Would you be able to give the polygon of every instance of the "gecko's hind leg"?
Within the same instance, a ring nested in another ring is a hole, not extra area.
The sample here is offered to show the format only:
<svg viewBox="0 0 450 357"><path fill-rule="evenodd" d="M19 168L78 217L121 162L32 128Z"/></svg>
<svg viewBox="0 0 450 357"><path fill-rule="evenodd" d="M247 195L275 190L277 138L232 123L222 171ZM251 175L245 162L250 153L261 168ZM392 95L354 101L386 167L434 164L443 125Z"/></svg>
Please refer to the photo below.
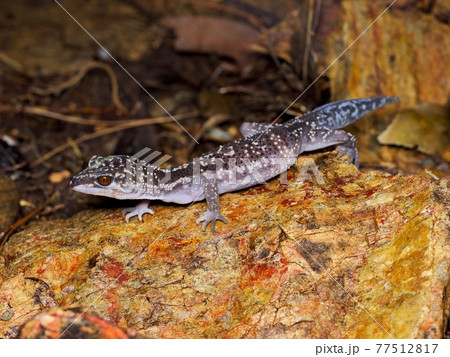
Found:
<svg viewBox="0 0 450 357"><path fill-rule="evenodd" d="M145 200L141 202L137 205L138 206L123 209L121 213L125 215L125 218L126 222L129 222L130 218L137 216L140 222L141 221L142 223L142 216L147 213L152 214L154 214L154 211L147 206L150 202L149 200Z"/></svg>
<svg viewBox="0 0 450 357"><path fill-rule="evenodd" d="M352 163L359 167L359 156L356 147L356 138L351 134L343 130L322 128L318 129L308 127L303 130L301 148L301 152L317 150L331 146L337 145L336 149L339 153L339 157L343 155L349 155Z"/></svg>
<svg viewBox="0 0 450 357"><path fill-rule="evenodd" d="M348 138L347 142L337 146L336 149L338 152L338 157L340 157L344 155L349 155L351 161L358 169L359 167L359 155L358 151L356 147L356 139L354 135L350 133L343 131L342 132L346 134Z"/></svg>

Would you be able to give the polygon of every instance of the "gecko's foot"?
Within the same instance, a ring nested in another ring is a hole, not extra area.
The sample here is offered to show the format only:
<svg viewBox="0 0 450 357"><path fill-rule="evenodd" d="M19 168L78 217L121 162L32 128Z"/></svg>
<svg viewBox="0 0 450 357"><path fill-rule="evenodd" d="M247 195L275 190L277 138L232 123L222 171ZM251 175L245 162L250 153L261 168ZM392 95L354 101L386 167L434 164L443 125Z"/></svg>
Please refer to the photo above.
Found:
<svg viewBox="0 0 450 357"><path fill-rule="evenodd" d="M203 216L196 220L197 225L198 224L202 222L204 222L202 226L202 230L205 231L209 223L211 223L211 231L214 232L215 226L216 221L219 220L226 224L229 222L218 212L210 211L206 211L203 215Z"/></svg>
<svg viewBox="0 0 450 357"><path fill-rule="evenodd" d="M349 155L351 163L353 163L358 169L359 167L359 156L358 152L356 148L352 148L344 146L337 146L336 150L338 151L338 157L340 157L344 155Z"/></svg>
<svg viewBox="0 0 450 357"><path fill-rule="evenodd" d="M125 215L125 219L128 224L129 221L131 217L137 216L140 222L141 221L142 223L142 216L147 213L152 214L154 214L154 211L152 209L148 208L149 201L144 201L140 203L137 206L123 209L121 213Z"/></svg>

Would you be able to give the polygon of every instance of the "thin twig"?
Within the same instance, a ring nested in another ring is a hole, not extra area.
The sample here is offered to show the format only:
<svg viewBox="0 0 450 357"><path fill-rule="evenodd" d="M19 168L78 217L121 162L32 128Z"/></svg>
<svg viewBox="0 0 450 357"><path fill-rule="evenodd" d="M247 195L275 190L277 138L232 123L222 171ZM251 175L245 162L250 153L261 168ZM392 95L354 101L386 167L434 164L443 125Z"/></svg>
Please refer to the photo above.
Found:
<svg viewBox="0 0 450 357"><path fill-rule="evenodd" d="M216 126L229 120L231 116L224 114L219 114L217 115L211 116L202 126L201 130L195 135L196 140L200 140L207 131L212 128ZM190 154L194 148L196 144L191 143L189 145L188 143L187 153Z"/></svg>
<svg viewBox="0 0 450 357"><path fill-rule="evenodd" d="M123 125L141 121L147 119L140 119L118 120L108 120L88 119L77 116L72 116L63 114L45 109L45 108L33 106L27 106L22 109L24 113L41 116L75 124L95 126L112 126ZM155 119L154 117L149 119Z"/></svg>
<svg viewBox="0 0 450 357"><path fill-rule="evenodd" d="M169 116L175 121L177 125L185 131L185 133L189 135L192 139L198 143L190 133L176 120L158 100L138 81L119 61L99 42L80 22L58 1L54 0L54 1L73 21L93 40L112 60L132 79L151 99Z"/></svg>
<svg viewBox="0 0 450 357"><path fill-rule="evenodd" d="M121 112L126 113L127 111L126 107L121 103L119 95L119 88L117 78L114 72L111 67L107 64L100 62L94 61L90 61L82 66L76 74L65 82L59 84L45 89L34 87L31 89L33 93L43 96L50 95L59 95L62 91L72 87L79 83L84 76L91 70L96 68L103 69L108 75L111 81L111 94L112 100L114 104Z"/></svg>
<svg viewBox="0 0 450 357"><path fill-rule="evenodd" d="M29 77L31 77L30 73L29 73L21 63L2 52L0 52L0 62L3 63L16 71Z"/></svg>
<svg viewBox="0 0 450 357"><path fill-rule="evenodd" d="M314 14L314 9L313 5L315 1L316 0L309 0L309 6L307 24L305 43L305 47L303 59L303 63L302 72L303 82L305 83L307 82L309 61L311 46L311 42L313 34L312 35L312 30Z"/></svg>
<svg viewBox="0 0 450 357"><path fill-rule="evenodd" d="M83 142L116 132L137 127L151 125L168 122L170 122L174 119L171 117L159 117L155 118L151 118L135 120L125 123L127 124L118 125L114 127L104 129L96 132L83 135L80 137L57 147L49 152L45 154L30 164L30 167L33 168L39 165L61 152L69 148L74 144L79 144ZM197 111L175 116L177 120L182 120L192 118L200 114Z"/></svg>
<svg viewBox="0 0 450 357"><path fill-rule="evenodd" d="M0 242L0 254L2 251L3 247L13 232L19 227L28 221L36 215L45 208L46 205L42 205L37 208L24 217L17 221L11 225L4 231L0 237L1 241Z"/></svg>
<svg viewBox="0 0 450 357"><path fill-rule="evenodd" d="M53 119L75 124L93 126L114 126L128 124L144 120L151 119L158 119L156 118L141 118L137 119L117 120L104 120L83 118L79 116L67 115L59 112L51 111L43 107L35 106L29 106L21 107L9 105L0 105L0 113L6 112L10 112L17 113L22 112L27 114L40 116Z"/></svg>

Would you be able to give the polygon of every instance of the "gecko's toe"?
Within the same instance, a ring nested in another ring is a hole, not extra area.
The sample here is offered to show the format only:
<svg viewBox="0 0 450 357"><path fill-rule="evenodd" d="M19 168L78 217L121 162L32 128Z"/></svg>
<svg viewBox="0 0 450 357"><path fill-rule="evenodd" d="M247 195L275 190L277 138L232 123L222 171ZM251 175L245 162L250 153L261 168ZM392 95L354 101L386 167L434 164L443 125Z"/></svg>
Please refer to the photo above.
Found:
<svg viewBox="0 0 450 357"><path fill-rule="evenodd" d="M142 223L143 219L143 215L147 213L152 214L154 214L154 211L152 209L148 208L148 202L143 202L139 203L136 207L128 208L126 208L122 210L122 214L125 214L125 219L127 223L128 223L130 219L136 216Z"/></svg>
<svg viewBox="0 0 450 357"><path fill-rule="evenodd" d="M201 224L199 223L204 222L202 226L202 231L205 231L207 226L210 222L211 221L207 219L206 214L204 215L198 219L196 220L196 224Z"/></svg>
<svg viewBox="0 0 450 357"><path fill-rule="evenodd" d="M125 208L121 211L124 216L126 214L132 212L135 210L135 207L127 207L129 208Z"/></svg>
<svg viewBox="0 0 450 357"><path fill-rule="evenodd" d="M207 215L205 211L205 214L203 216L196 220L196 224L201 224L199 223L204 222L202 226L202 229L204 232L207 226L211 221L209 217Z"/></svg>
<svg viewBox="0 0 450 357"><path fill-rule="evenodd" d="M198 224L206 220L207 219L203 216L201 217L196 220L196 224Z"/></svg>
<svg viewBox="0 0 450 357"><path fill-rule="evenodd" d="M218 212L206 211L203 215L203 216L196 220L197 225L198 224L202 222L204 222L202 226L202 230L205 231L208 225L211 223L211 231L214 232L215 228L215 224L217 220L219 220L226 224L229 222Z"/></svg>

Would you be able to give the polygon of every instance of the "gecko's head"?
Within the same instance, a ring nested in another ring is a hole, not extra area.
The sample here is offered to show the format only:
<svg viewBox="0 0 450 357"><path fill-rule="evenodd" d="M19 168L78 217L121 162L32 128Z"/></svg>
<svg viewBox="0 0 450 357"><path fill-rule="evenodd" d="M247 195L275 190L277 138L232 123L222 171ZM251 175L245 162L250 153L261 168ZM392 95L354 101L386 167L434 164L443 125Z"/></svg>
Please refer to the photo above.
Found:
<svg viewBox="0 0 450 357"><path fill-rule="evenodd" d="M88 194L98 195L110 197L118 199L132 199L134 194L138 194L137 190L138 186L135 179L136 165L137 159L130 156L121 155L119 156L110 156L106 157L96 156L92 157L89 162L88 167L73 177L69 185L76 191Z"/></svg>

